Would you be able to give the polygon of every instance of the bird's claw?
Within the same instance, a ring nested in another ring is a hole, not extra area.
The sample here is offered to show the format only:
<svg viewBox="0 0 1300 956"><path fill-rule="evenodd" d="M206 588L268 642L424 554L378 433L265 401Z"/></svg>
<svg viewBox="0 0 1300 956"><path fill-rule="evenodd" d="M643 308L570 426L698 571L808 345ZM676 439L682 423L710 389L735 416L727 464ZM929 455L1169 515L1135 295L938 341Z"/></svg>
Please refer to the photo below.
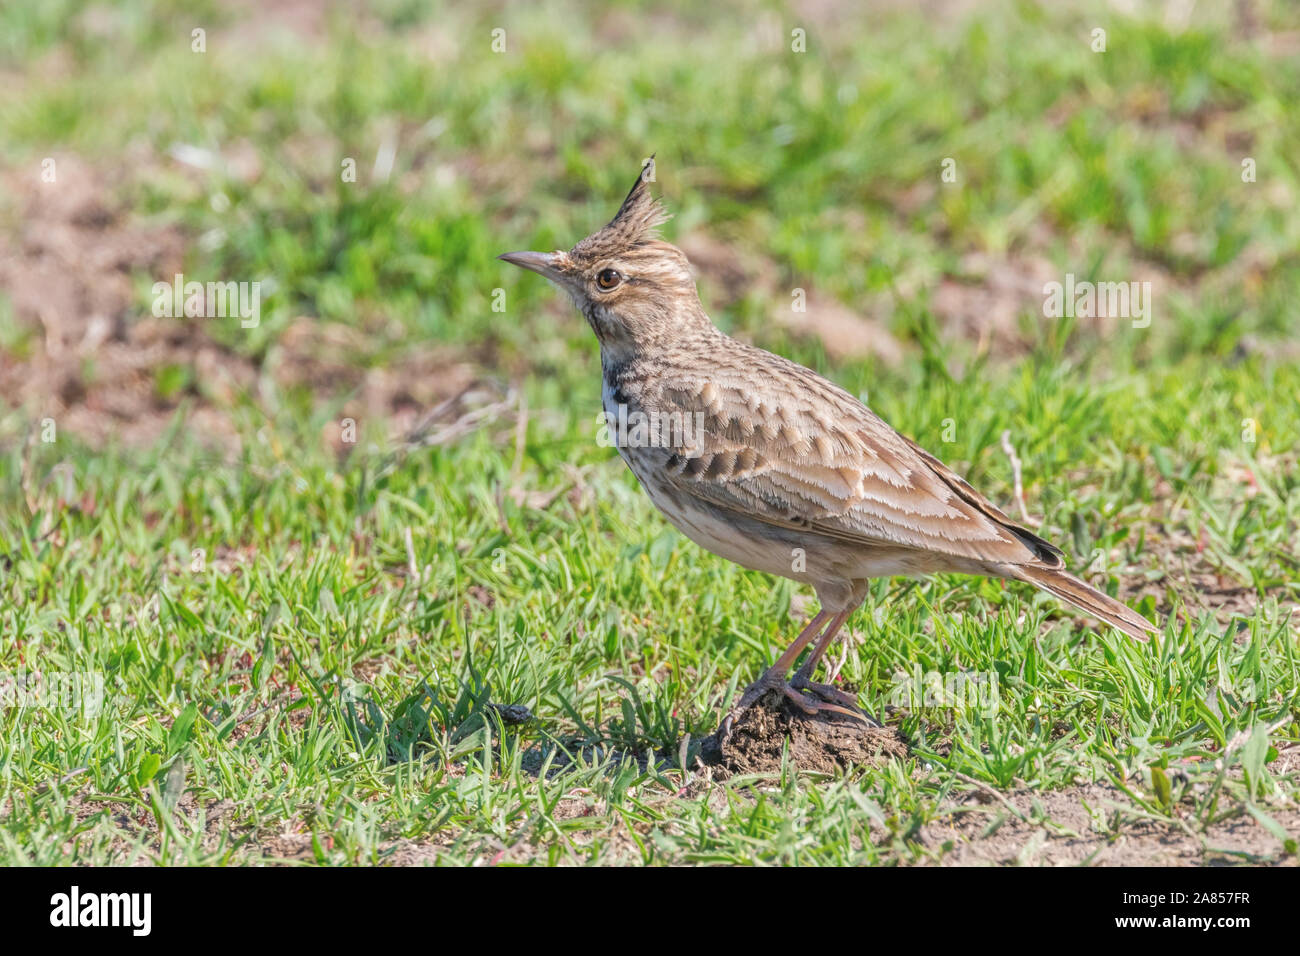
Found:
<svg viewBox="0 0 1300 956"><path fill-rule="evenodd" d="M811 715L826 712L843 714L860 720L868 726L880 726L871 717L859 709L855 705L845 706L802 693L792 685L788 684L784 688L785 696L806 714Z"/></svg>
<svg viewBox="0 0 1300 956"><path fill-rule="evenodd" d="M832 685L812 682L801 674L796 674L789 684L796 690L807 691L823 700L843 706L853 708L857 708L857 697L837 688Z"/></svg>
<svg viewBox="0 0 1300 956"><path fill-rule="evenodd" d="M739 715L757 702L771 690L778 690L796 707L803 713L811 716L821 713L839 713L862 721L870 727L883 727L877 720L857 707L856 698L831 686L811 682L798 675L791 681L786 681L783 674L775 667L767 671L756 681L747 687L736 707L725 717L721 727L721 739L725 742L729 737L735 720ZM817 697L801 693L802 689L810 690Z"/></svg>

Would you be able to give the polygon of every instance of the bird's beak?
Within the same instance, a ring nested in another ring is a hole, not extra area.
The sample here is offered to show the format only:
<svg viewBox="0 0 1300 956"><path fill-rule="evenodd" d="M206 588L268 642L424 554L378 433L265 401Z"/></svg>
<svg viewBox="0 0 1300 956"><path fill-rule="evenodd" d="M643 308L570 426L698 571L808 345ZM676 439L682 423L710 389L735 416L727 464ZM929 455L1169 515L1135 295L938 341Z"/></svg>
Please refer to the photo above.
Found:
<svg viewBox="0 0 1300 956"><path fill-rule="evenodd" d="M563 275L558 266L558 255L538 252L524 251L507 253L498 256L497 258L541 275L552 281L559 283L563 281Z"/></svg>

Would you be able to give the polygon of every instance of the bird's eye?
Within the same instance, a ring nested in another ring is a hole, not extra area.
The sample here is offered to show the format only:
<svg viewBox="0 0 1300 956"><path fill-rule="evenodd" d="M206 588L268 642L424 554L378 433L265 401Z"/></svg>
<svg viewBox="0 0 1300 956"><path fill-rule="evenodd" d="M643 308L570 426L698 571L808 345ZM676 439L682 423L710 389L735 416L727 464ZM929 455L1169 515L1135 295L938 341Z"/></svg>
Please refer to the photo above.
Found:
<svg viewBox="0 0 1300 956"><path fill-rule="evenodd" d="M603 270L597 275L596 282L599 288L604 291L610 291L619 285L623 280L621 274L615 270L607 268Z"/></svg>

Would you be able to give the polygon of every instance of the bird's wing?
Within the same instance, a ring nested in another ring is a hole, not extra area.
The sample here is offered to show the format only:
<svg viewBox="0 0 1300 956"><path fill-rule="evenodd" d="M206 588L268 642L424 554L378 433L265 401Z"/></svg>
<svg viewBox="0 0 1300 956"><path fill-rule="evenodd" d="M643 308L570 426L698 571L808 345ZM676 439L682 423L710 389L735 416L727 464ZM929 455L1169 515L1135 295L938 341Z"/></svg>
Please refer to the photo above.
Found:
<svg viewBox="0 0 1300 956"><path fill-rule="evenodd" d="M785 528L802 529L869 546L889 544L981 562L1062 566L1060 551L1012 521L932 455L892 429L853 396L808 369L760 350L745 348L745 353L710 369L704 382L670 377L656 382L657 404L662 412L677 412L703 427L668 459L663 477L680 490L719 508Z"/></svg>

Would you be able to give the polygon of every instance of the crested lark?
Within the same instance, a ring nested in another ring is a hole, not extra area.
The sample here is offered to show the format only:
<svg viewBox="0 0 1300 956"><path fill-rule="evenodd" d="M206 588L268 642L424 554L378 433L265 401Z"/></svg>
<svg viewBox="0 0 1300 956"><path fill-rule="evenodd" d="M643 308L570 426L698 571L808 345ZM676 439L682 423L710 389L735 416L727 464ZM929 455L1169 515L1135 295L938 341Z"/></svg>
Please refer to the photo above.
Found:
<svg viewBox="0 0 1300 956"><path fill-rule="evenodd" d="M701 306L686 256L656 234L667 215L649 192L650 161L611 222L567 252L516 252L498 258L545 276L569 294L600 340L603 381L602 399L608 422L638 421L630 439L622 428L619 452L663 515L698 545L746 567L810 583L822 608L771 668L744 692L741 709L776 687L808 714L826 710L862 716L852 696L809 677L848 616L863 602L869 578L952 571L1025 581L1051 593L1139 640L1158 630L1137 613L1066 572L1061 551L1017 524L932 455L892 429L850 393L792 361L734 340L714 326ZM807 645L813 650L790 682L785 677Z"/></svg>

